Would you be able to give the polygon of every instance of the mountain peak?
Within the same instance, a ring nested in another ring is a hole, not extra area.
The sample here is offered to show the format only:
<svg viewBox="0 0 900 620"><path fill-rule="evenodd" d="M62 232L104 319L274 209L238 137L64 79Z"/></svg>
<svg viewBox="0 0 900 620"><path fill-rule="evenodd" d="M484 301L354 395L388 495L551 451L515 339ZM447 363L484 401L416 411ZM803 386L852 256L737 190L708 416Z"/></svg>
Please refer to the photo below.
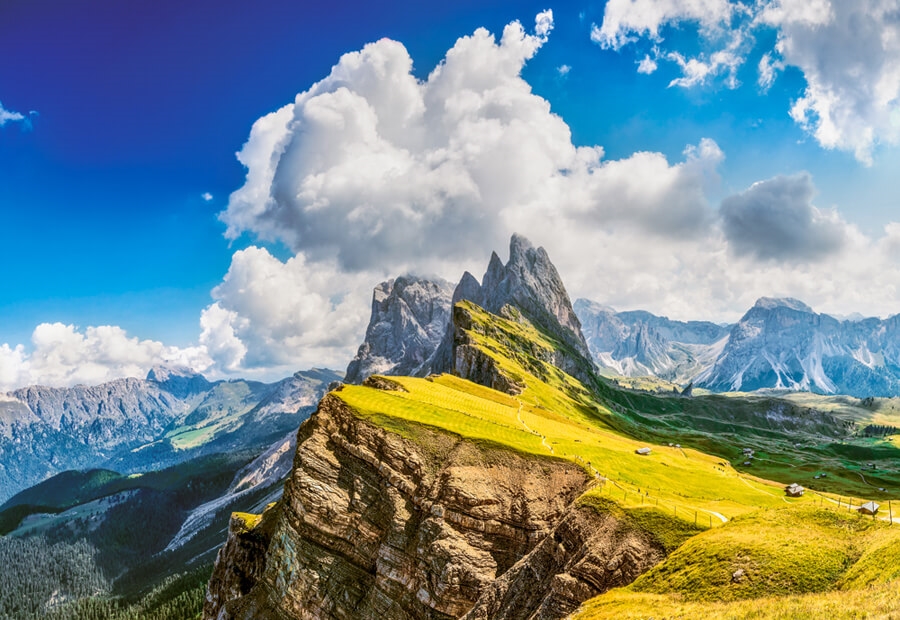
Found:
<svg viewBox="0 0 900 620"><path fill-rule="evenodd" d="M440 342L448 323L451 304L452 284L442 279L405 275L383 282L376 286L373 293L371 318L366 333L365 340L347 369L345 381L349 383L360 383L371 374L414 374L428 358Z"/></svg>
<svg viewBox="0 0 900 620"><path fill-rule="evenodd" d="M187 367L182 366L156 365L148 372L146 380L157 384L162 388L178 398L182 398L205 391L212 385L203 375Z"/></svg>
<svg viewBox="0 0 900 620"><path fill-rule="evenodd" d="M186 366L168 365L154 365L146 376L146 380L158 383L164 383L172 379L180 378L181 379L189 379L200 378L205 379L201 373L196 372L192 369Z"/></svg>
<svg viewBox="0 0 900 620"><path fill-rule="evenodd" d="M453 304L463 300L471 301L493 314L499 314L504 306L508 305L516 308L535 325L551 334L570 347L590 363L590 354L581 331L581 326L558 272L543 248L535 248L529 240L518 233L511 236L509 261L505 265L496 253L492 252L489 264L480 284L471 274L465 273L453 294ZM444 338L426 369L431 372L443 372L452 370L454 362L453 352L454 326L451 321Z"/></svg>
<svg viewBox="0 0 900 620"><path fill-rule="evenodd" d="M789 308L796 311L808 313L814 313L811 307L801 301L794 298L779 298L761 297L755 303L754 308L759 308L767 310L772 310L781 307Z"/></svg>
<svg viewBox="0 0 900 620"><path fill-rule="evenodd" d="M510 242L510 251L509 255L511 263L522 259L529 251L534 249L533 244L525 237L518 233L514 233L511 237Z"/></svg>

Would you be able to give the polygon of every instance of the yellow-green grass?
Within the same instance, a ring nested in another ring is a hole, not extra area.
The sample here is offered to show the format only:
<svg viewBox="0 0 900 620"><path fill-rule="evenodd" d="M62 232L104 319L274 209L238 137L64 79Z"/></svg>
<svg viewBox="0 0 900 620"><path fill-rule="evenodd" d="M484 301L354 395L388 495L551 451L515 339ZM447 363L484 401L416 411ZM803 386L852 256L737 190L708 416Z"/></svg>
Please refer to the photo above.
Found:
<svg viewBox="0 0 900 620"><path fill-rule="evenodd" d="M470 439L490 441L522 452L566 459L609 480L588 493L616 501L621 506L654 508L700 524L717 525L722 522L713 512L729 518L766 506L779 506L789 502L813 503L815 498L785 499L782 486L739 474L721 459L692 450L652 445L652 453L644 457L634 452L648 444L621 435L600 424L578 403L553 387L526 377L527 391L515 398L449 375L429 379L391 377L407 391L387 391L361 386L347 386L335 394L361 415L378 423L385 417L439 428ZM554 410L543 407L546 402L553 402Z"/></svg>
<svg viewBox="0 0 900 620"><path fill-rule="evenodd" d="M871 593L878 589L881 609L895 609L900 600L900 580L900 529L856 514L806 505L764 510L737 518L725 526L693 536L660 564L645 573L628 587L608 592L587 603L577 618L679 618L702 612L699 618L813 617L834 608L835 602L844 601L841 610L870 611L859 591Z"/></svg>
<svg viewBox="0 0 900 620"><path fill-rule="evenodd" d="M735 471L724 459L691 449L649 444L626 436L615 430L612 413L592 397L583 385L548 362L550 352L560 345L528 323L490 315L473 304L461 304L471 317L472 328L467 332L470 343L492 358L501 372L525 388L516 398L447 374L427 379L391 377L407 391L390 391L351 385L336 394L361 415L401 433L412 424L426 424L467 438L493 442L522 452L569 460L607 481L587 493L612 500L624 507L653 507L699 525L720 525L725 520L764 508L834 501L837 497L808 494L798 499L786 498L783 485ZM647 456L636 455L635 450L647 446L653 451Z"/></svg>
<svg viewBox="0 0 900 620"><path fill-rule="evenodd" d="M679 595L638 593L622 589L612 591L585 604L581 610L573 616L573 620L598 620L610 618L618 620L735 620L789 619L794 620L820 620L879 619L900 618L900 582L894 581L868 589L783 596L773 596L729 602L687 601Z"/></svg>
<svg viewBox="0 0 900 620"><path fill-rule="evenodd" d="M262 521L262 513L257 514L242 512L233 512L231 515L233 521L237 521L242 531L244 532L252 530Z"/></svg>

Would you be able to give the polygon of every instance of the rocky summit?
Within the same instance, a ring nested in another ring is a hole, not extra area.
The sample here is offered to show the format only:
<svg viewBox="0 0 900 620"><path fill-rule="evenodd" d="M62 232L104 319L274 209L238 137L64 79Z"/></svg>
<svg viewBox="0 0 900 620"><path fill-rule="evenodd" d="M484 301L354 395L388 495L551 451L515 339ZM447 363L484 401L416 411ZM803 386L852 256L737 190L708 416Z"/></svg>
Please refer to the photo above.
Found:
<svg viewBox="0 0 900 620"><path fill-rule="evenodd" d="M561 343L560 354L569 353L572 359L570 370L590 359L590 352L581 330L581 325L559 274L543 247L536 248L523 236L514 233L510 241L508 261L505 265L496 253L492 253L487 269L480 284L470 273L466 272L455 289L452 300L454 305L466 299L494 314L502 314L505 307L518 312L535 326L558 339ZM444 372L452 370L455 362L453 357L455 330L451 321L439 347L426 367L429 372Z"/></svg>
<svg viewBox="0 0 900 620"><path fill-rule="evenodd" d="M364 341L347 369L345 380L350 383L360 383L372 374L388 374L407 375L416 374L431 356L443 337L449 320L452 290L451 284L439 278L429 279L412 276L404 276L378 284L373 293L372 310Z"/></svg>
<svg viewBox="0 0 900 620"><path fill-rule="evenodd" d="M859 397L900 395L900 316L896 315L885 320L874 318L841 321L826 314L817 313L804 303L794 299L761 298L731 330L727 343L714 363L695 378L696 385L717 391L750 391L766 388L808 391L825 394L846 394Z"/></svg>

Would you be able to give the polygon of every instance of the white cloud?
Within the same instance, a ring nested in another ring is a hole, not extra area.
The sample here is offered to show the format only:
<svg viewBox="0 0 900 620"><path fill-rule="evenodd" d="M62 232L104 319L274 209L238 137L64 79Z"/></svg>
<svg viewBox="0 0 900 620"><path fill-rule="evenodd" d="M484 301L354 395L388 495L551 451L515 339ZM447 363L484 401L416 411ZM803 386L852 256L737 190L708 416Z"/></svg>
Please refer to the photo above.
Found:
<svg viewBox="0 0 900 620"><path fill-rule="evenodd" d="M502 250L515 230L547 248L574 295L586 295L624 307L640 307L684 318L734 319L761 295L795 295L824 310L848 313L858 309L858 299L867 299L867 311L886 314L897 310L889 281L900 277L885 240L867 238L845 223L836 211L816 208L805 195L785 193L767 221L776 232L796 235L806 252L778 262L764 246L765 234L755 236L735 225L735 213L760 208L760 188L748 188L742 208L729 213L729 220L710 202L724 153L708 138L687 149L679 162L658 153L640 151L622 159L606 160L601 146L574 147L569 128L519 76L523 65L543 43L513 23L498 42L483 29L458 41L442 64L421 82L410 74L411 60L401 45L383 40L342 58L329 77L297 96L294 103L258 121L240 157L248 166L247 184L234 194L223 217L233 237L244 232L286 242L297 254L298 265L283 267L305 282L321 269L330 279L359 278L359 284L336 286L348 305L339 312L321 300L321 313L361 325L367 316L371 288L380 273L433 272L455 280L464 266L477 274L492 249ZM704 57L727 82L750 38L724 31L724 54ZM362 334L348 327L343 346L351 354ZM874 269L883 288L870 292L865 272ZM248 342L266 342L265 338L243 334ZM255 312L239 309L238 317L252 317ZM830 251L816 253L819 241ZM811 191L812 180L798 184ZM777 181L760 184L771 190Z"/></svg>
<svg viewBox="0 0 900 620"><path fill-rule="evenodd" d="M0 127L4 126L8 122L17 122L26 121L26 117L22 114L18 112L7 110L3 108L2 104L0 104Z"/></svg>
<svg viewBox="0 0 900 620"><path fill-rule="evenodd" d="M606 49L618 50L627 44L637 41L639 37L645 36L654 41L661 41L660 31L663 26L683 21L697 22L708 32L716 31L728 25L733 15L739 8L725 0L609 0L605 8L603 21L601 26L592 25L591 39Z"/></svg>
<svg viewBox="0 0 900 620"><path fill-rule="evenodd" d="M31 340L31 351L27 352L24 346L0 345L0 390L31 384L40 384L54 386L71 386L79 383L94 384L130 376L143 377L155 364L168 364L205 370L212 364L202 347L179 348L166 346L159 342L131 337L120 327L110 326L87 327L83 330L60 323L42 323L34 329Z"/></svg>
<svg viewBox="0 0 900 620"><path fill-rule="evenodd" d="M643 59L638 63L638 73L645 74L649 75L653 73L657 70L658 66L657 62L652 58L648 55L645 55Z"/></svg>
<svg viewBox="0 0 900 620"><path fill-rule="evenodd" d="M231 195L223 217L230 239L245 233L285 243L296 255L283 261L258 246L236 252L227 274L200 318L198 346L180 350L129 336L121 329L41 325L30 347L0 345L0 384L95 382L131 373L141 375L153 364L167 359L205 371L212 377L249 376L268 380L311 365L345 366L361 340L368 319L372 287L386 277L410 271L458 279L464 267L479 275L492 249L502 252L512 232L521 232L549 251L573 297L588 296L623 309L642 308L678 318L735 319L760 296L795 295L824 312L882 314L894 313L900 279L900 224L890 224L881 237L869 238L845 223L837 212L812 205L812 179L767 180L740 193L717 209L708 197L717 192L718 170L725 156L714 140L702 139L675 161L660 153L639 151L620 159L606 159L602 146L574 146L569 128L520 76L521 69L545 41L513 22L498 40L483 29L459 40L424 81L412 76L412 61L403 45L385 39L343 56L327 77L298 95L293 102L255 122L238 159L248 168L245 184ZM772 232L798 240L806 252L779 260L766 245L768 232L740 226L741 214L764 212ZM828 251L816 253L816 243L828 245Z"/></svg>
<svg viewBox="0 0 900 620"><path fill-rule="evenodd" d="M208 192L204 192L201 196L201 197L204 201L208 202L212 201L214 197L213 196L212 194Z"/></svg>
<svg viewBox="0 0 900 620"><path fill-rule="evenodd" d="M301 254L282 263L263 248L251 247L234 254L230 268L222 283L213 290L214 303L205 310L201 319L202 332L200 340L220 369L235 374L287 374L313 365L343 368L352 356L352 349L364 332L367 319L364 308L372 288L381 277L373 273L351 274L340 273L332 266L321 263L310 266Z"/></svg>
<svg viewBox="0 0 900 620"><path fill-rule="evenodd" d="M784 64L798 67L806 77L807 86L802 96L795 101L790 111L792 118L824 147L851 151L862 163L871 163L873 150L879 143L900 144L900 6L896 0L861 0L857 2L828 2L824 0L808 5L783 0L763 16L765 23L778 29L777 51Z"/></svg>
<svg viewBox="0 0 900 620"><path fill-rule="evenodd" d="M771 53L767 52L761 58L758 64L758 84L764 92L768 91L773 84L779 72L784 70L785 66L783 61L774 59Z"/></svg>
<svg viewBox="0 0 900 620"><path fill-rule="evenodd" d="M535 18L535 34L540 37L546 38L553 29L554 25L553 13L551 9L546 10L537 14Z"/></svg>
<svg viewBox="0 0 900 620"><path fill-rule="evenodd" d="M558 67L557 66L557 71L560 76L567 76L570 72L572 67L566 64L564 64Z"/></svg>
<svg viewBox="0 0 900 620"><path fill-rule="evenodd" d="M727 88L739 87L737 73L756 44L755 32L774 28L778 39L773 49L765 50L758 64L757 82L764 93L770 88L779 72L790 66L801 70L807 85L790 106L790 116L824 148L851 151L860 162L868 165L878 144L900 144L900 6L896 0L861 0L853 3L834 0L759 0L754 3L729 2L725 0L610 0L606 7L602 26L594 26L590 38L604 48L619 50L632 43L640 50L643 38L660 51L654 58L669 60L681 68L681 76L671 81L669 86L694 87L722 78ZM663 27L678 27L692 23L699 27L700 50L688 53L663 42ZM638 72L646 73L650 68L647 55L638 65Z"/></svg>

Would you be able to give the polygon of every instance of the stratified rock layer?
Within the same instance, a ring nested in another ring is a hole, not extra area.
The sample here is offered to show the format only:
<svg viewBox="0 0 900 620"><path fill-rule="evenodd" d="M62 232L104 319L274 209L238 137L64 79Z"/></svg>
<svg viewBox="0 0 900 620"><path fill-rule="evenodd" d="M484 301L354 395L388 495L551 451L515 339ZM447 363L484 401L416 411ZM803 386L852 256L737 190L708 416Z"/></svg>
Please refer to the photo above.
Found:
<svg viewBox="0 0 900 620"><path fill-rule="evenodd" d="M301 428L295 463L270 536L262 576L245 595L235 597L235 574L253 574L234 565L255 566L260 554L252 555L245 532L232 532L217 564L204 614L205 618L457 618L468 612L492 583L535 548L554 529L590 481L582 469L563 461L521 455L507 450L479 446L445 434L418 428L415 442L360 420L334 393L324 398L317 412Z"/></svg>

